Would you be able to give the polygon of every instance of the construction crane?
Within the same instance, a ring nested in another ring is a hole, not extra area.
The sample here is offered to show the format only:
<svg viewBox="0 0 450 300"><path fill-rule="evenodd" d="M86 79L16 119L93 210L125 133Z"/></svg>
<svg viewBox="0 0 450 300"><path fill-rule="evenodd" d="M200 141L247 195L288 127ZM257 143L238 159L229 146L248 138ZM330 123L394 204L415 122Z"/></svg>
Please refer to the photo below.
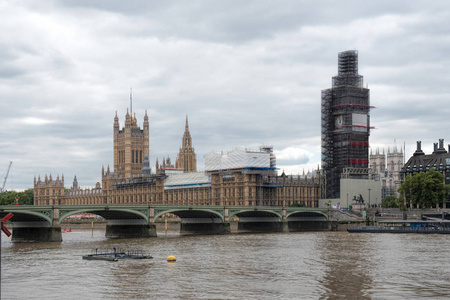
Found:
<svg viewBox="0 0 450 300"><path fill-rule="evenodd" d="M6 192L5 187L5 186L9 173L12 163L12 161L10 161L6 174L5 178L4 179L3 184L0 190L1 193Z"/></svg>

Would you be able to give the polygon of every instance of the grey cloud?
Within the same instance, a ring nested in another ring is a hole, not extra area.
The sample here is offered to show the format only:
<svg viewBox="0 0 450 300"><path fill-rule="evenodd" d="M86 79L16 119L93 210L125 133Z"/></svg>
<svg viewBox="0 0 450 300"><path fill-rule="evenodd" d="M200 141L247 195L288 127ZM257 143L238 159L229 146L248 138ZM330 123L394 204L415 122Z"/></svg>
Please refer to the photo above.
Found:
<svg viewBox="0 0 450 300"><path fill-rule="evenodd" d="M294 146L305 150L313 155L279 161L280 165L306 164L315 166L320 160L320 90L331 87L331 77L337 74L337 52L349 49L359 49L360 72L369 84L372 104L379 108L372 110L371 123L378 128L371 133L371 144L392 143L396 139L413 145L418 138L430 143L445 135L447 112L443 104L448 98L448 41L445 29L448 23L443 1L382 1L363 3L348 1L329 1L328 5L310 1L282 1L275 4L269 1L179 2L59 1L39 5L24 1L20 11L44 15L56 24L62 20L77 40L57 41L48 37L52 32L42 31L39 39L26 38L16 31L13 45L0 39L0 64L12 67L0 80L0 101L0 126L5 129L1 141L0 162L14 160L16 184L22 188L31 187L33 174L65 174L67 186L76 174L82 186L93 186L100 178L101 165L113 165L112 125L116 109L122 127L129 102L129 87L133 88L133 109L141 125L145 108L150 118L150 157L153 169L156 158L169 157L174 161L181 142L187 112L199 168L203 168L203 156L214 150L230 150L236 147L256 148L262 143L274 145L277 151ZM373 37L364 26L379 26L385 15L398 20L409 19L397 34L375 32ZM30 118L44 119L50 122L35 126ZM32 30L24 17L20 24L23 31ZM13 123L14 119L28 119L28 123ZM14 75L14 70L24 73Z"/></svg>
<svg viewBox="0 0 450 300"><path fill-rule="evenodd" d="M244 42L259 39L269 39L279 32L297 30L303 26L310 26L323 23L334 25L344 24L350 20L365 17L370 17L385 13L385 6L389 4L391 12L408 13L418 6L429 7L416 2L412 4L408 1L385 1L369 2L362 5L354 1L347 1L331 2L331 6L322 2L302 1L278 1L276 5L271 1L258 1L190 1L188 5L180 1L167 1L163 2L151 1L116 2L112 1L63 1L59 2L63 9L67 7L82 10L91 9L101 11L108 11L132 18L139 18L151 20L148 30L144 29L137 31L144 35L153 34L163 36L222 42Z"/></svg>

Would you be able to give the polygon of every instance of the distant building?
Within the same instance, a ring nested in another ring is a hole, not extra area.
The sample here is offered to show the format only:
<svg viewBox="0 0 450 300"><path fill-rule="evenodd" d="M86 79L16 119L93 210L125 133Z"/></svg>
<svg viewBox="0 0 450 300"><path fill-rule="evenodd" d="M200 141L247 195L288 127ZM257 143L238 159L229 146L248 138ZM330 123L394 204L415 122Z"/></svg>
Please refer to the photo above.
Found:
<svg viewBox="0 0 450 300"><path fill-rule="evenodd" d="M275 164L276 160L274 156L272 147L262 146L259 150L235 149L229 152L217 152L211 153L205 156L205 170L211 177L211 195L213 203L222 205L221 199L225 199L225 205L275 206L290 205L297 203L310 207L317 207L319 194L319 178L312 176L288 176L284 174L278 177Z"/></svg>
<svg viewBox="0 0 450 300"><path fill-rule="evenodd" d="M374 154L371 149L369 159L370 163L370 167L374 173L379 175L380 178L382 191L381 194L382 200L387 196L392 196L399 197L398 189L401 184L401 170L404 164L404 155L402 149L398 150L397 146L393 146L392 150L388 147L386 155L383 147L382 152L378 147Z"/></svg>
<svg viewBox="0 0 450 300"><path fill-rule="evenodd" d="M321 125L322 147L322 167L321 198L332 199L337 199L341 197L340 190L340 181L345 168L350 176L354 179L369 179L369 159L368 155L370 127L370 110L369 89L363 87L363 76L358 74L358 51L351 50L338 53L338 75L333 77L331 89L322 90L321 103Z"/></svg>
<svg viewBox="0 0 450 300"><path fill-rule="evenodd" d="M416 150L403 167L400 172L402 182L409 175L413 175L421 172L425 172L432 168L438 171L444 175L444 184L450 184L450 143L448 146L448 152L444 146L444 139L439 139L439 144L434 142L434 151L430 154L426 154L422 151L421 146L421 141L417 141L417 146ZM447 198L447 204L445 201L443 205L444 208L449 207L449 203Z"/></svg>
<svg viewBox="0 0 450 300"><path fill-rule="evenodd" d="M401 179L404 180L405 176L427 171L432 168L442 173L445 177L445 184L450 184L450 143L449 146L449 153L444 147L444 139L440 139L438 147L438 143L434 143L434 151L430 154L426 154L422 151L421 146L421 141L417 141L417 148L413 155L405 164L401 170Z"/></svg>
<svg viewBox="0 0 450 300"><path fill-rule="evenodd" d="M127 112L124 127L120 131L117 113L114 119L114 170L102 167L102 180L96 184L94 189L79 189L76 176L71 190L64 190L64 177L53 180L51 175L43 180L39 177L34 179L34 205L47 205L55 203L74 205L99 204L162 204L185 205L241 205L245 206L266 205L278 206L296 204L302 204L309 207L317 207L319 195L319 172L309 176L288 176L284 174L278 176L276 170L276 160L272 146L263 146L257 151L237 149L226 153L211 153L205 157L205 172L196 172L196 157L189 130L187 117L182 143L175 166L171 163L170 158L164 159L161 165L156 159L155 174L151 172L148 155L149 151L149 125L147 113L145 113L143 128L138 125L136 118Z"/></svg>

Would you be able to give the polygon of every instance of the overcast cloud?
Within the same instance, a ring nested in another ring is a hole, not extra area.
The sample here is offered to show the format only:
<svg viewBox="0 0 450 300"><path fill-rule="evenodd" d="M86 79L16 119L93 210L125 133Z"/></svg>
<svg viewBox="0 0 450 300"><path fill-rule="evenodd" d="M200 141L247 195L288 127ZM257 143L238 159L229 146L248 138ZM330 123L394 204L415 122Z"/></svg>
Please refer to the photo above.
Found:
<svg viewBox="0 0 450 300"><path fill-rule="evenodd" d="M14 161L6 186L7 190L32 188L34 176L65 174L65 186L70 186L75 174L82 187L91 187L101 180L101 166L113 165L113 120L116 110L122 127L129 102L129 91L133 87L133 111L141 125L147 109L150 121L150 157L153 170L156 158L170 157L174 161L180 147L187 113L200 171L204 168L204 156L212 151L227 151L237 147L256 149L262 144L274 146L280 172L299 174L320 165L320 91L331 87L331 77L337 74L337 52L354 49L359 51L359 69L371 91L371 125L376 127L370 138L372 149L405 145L407 158L413 153L417 139L421 141L424 152L432 153L432 143L443 137L449 144L448 125L450 90L450 4L446 1L132 1L1 1L0 6L0 156L1 184L9 162Z"/></svg>

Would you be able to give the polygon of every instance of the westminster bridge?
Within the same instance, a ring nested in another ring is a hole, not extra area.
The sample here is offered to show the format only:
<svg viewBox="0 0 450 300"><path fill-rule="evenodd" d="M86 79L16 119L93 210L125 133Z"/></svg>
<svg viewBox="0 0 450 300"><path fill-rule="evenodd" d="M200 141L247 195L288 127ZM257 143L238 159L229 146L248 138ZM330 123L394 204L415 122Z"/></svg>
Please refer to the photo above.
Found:
<svg viewBox="0 0 450 300"><path fill-rule="evenodd" d="M180 205L116 205L107 204L103 205L58 205L0 206L0 218L11 212L15 215L8 221L13 223L12 242L27 242L31 241L46 242L62 242L60 223L69 216L81 213L91 213L103 217L107 222L105 236L109 238L133 238L156 237L156 227L155 220L168 213L178 216L181 220L181 233L210 234L230 234L230 218L237 217L238 223L238 231L253 232L286 232L316 230L329 230L328 209L303 207L249 206L222 206Z"/></svg>

